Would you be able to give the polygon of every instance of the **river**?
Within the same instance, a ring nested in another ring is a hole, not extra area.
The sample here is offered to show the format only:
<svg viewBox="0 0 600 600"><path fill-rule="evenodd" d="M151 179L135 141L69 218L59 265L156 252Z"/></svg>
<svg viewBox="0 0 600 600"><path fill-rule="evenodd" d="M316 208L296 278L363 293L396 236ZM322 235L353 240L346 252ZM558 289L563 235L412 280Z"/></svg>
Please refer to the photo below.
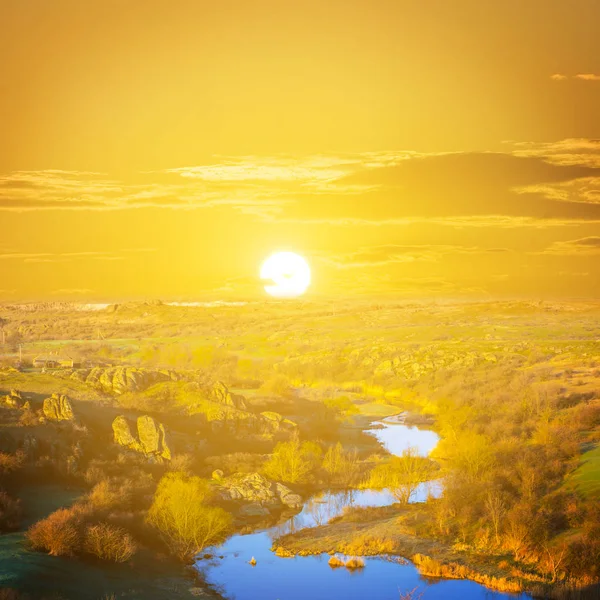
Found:
<svg viewBox="0 0 600 600"><path fill-rule="evenodd" d="M246 535L234 535L214 551L214 558L197 560L196 567L206 580L230 600L365 600L398 600L400 593L418 588L424 600L447 599L473 600L486 599L498 600L519 597L514 595L491 591L477 583L466 580L426 580L420 576L415 566L410 563L402 564L387 557L365 557L365 568L352 571L345 569L331 569L328 565L329 555L286 558L276 556L271 550L273 540L283 534L307 527L324 524L333 517L340 514L346 506L382 506L394 503L394 497L386 490L355 490L351 491L319 494L307 500L302 511L281 525ZM421 455L427 456L436 445L439 438L434 432L404 425L401 415L374 422L367 432L376 437L389 452L398 455L409 446L416 447ZM425 502L429 494L440 494L441 486L437 481L420 486L412 501ZM248 564L253 556L257 565Z"/></svg>

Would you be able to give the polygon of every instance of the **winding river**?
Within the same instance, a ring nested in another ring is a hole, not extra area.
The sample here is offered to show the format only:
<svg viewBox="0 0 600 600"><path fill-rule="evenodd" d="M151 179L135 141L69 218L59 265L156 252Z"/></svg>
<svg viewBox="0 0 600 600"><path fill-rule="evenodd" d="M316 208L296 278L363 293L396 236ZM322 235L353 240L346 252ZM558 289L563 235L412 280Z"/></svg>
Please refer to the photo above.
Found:
<svg viewBox="0 0 600 600"><path fill-rule="evenodd" d="M227 598L235 600L355 600L396 600L401 593L417 588L425 600L460 598L466 600L514 598L519 596L491 591L477 583L466 580L427 580L421 577L414 565L390 560L386 557L365 557L365 568L353 571L345 569L331 569L328 565L329 555L284 558L276 556L271 550L273 540L283 534L325 523L349 506L382 506L394 503L394 497L386 490L353 490L351 491L319 494L308 499L302 511L281 525L246 535L234 535L215 550L215 558L197 561L196 567L206 580ZM390 453L398 455L409 446L416 447L423 456L428 455L437 443L438 437L434 432L404 425L401 415L374 422L369 430ZM421 502L441 491L439 483L431 482L420 486L412 501ZM253 556L257 562L255 566L248 564Z"/></svg>

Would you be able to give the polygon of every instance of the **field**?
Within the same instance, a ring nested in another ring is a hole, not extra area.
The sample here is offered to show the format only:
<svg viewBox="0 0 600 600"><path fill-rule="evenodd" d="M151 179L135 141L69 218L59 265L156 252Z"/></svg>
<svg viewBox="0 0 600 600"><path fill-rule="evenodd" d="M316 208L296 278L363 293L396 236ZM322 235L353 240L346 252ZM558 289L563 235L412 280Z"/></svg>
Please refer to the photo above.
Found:
<svg viewBox="0 0 600 600"><path fill-rule="evenodd" d="M187 561L194 551L151 524L150 516L165 485L179 486L224 527L215 540L234 532L275 525L283 514L300 510L301 500L325 490L364 488L371 481L387 481L403 497L401 488L420 476L410 456L391 457L365 430L372 421L407 411L411 423L435 430L441 441L421 468L443 480L444 494L413 511L401 505L349 514L327 526L281 539L282 551L295 553L344 552L353 555L391 553L413 558L423 573L469 578L502 590L589 586L598 582L600 558L600 304L589 302L351 302L272 302L236 306L184 307L154 303L115 305L102 310L83 310L76 305L2 306L6 337L0 372L0 450L8 470L0 484L18 498L23 481L68 482L82 490L72 517L89 526L120 524L119 534L140 547L145 560L154 553ZM38 357L73 359L73 368L33 367ZM112 488L124 490L124 506L113 504ZM289 495L288 503L268 495L270 486ZM65 417L56 418L63 397L70 403ZM86 556L83 541L73 553Z"/></svg>

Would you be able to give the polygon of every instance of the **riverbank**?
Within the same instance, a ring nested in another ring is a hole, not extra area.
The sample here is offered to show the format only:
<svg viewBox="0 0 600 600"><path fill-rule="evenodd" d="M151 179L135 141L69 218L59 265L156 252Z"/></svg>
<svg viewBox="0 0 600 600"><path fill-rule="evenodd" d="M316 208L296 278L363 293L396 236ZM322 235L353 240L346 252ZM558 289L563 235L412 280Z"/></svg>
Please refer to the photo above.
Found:
<svg viewBox="0 0 600 600"><path fill-rule="evenodd" d="M273 551L280 556L306 556L337 553L353 556L376 556L381 555L398 556L408 559L415 564L420 574L426 577L450 579L469 579L492 589L504 592L515 593L526 591L541 583L537 575L528 580L524 573L517 577L511 574L510 562L507 556L486 556L458 549L435 539L424 537L418 534L419 526L423 523L424 507L418 504L405 506L395 505L378 508L353 508L322 526L305 529L279 537L273 543Z"/></svg>

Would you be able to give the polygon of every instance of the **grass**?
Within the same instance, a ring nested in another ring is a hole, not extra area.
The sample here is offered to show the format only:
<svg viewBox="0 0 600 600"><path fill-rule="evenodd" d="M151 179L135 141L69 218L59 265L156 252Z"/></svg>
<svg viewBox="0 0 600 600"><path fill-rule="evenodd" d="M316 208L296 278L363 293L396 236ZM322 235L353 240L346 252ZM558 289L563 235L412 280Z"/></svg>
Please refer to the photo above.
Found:
<svg viewBox="0 0 600 600"><path fill-rule="evenodd" d="M594 449L586 452L582 456L581 463L577 470L568 478L567 486L574 486L577 491L589 498L600 498L600 445Z"/></svg>

